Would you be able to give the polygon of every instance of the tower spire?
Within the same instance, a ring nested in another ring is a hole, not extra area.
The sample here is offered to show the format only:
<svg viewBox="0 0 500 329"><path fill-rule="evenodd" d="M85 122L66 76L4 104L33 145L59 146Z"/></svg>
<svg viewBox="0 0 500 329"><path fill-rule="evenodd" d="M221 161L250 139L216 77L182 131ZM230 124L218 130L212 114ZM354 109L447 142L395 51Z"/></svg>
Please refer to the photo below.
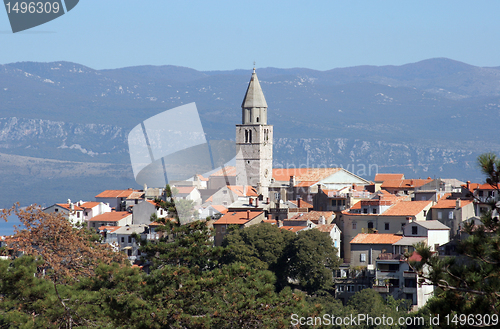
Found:
<svg viewBox="0 0 500 329"><path fill-rule="evenodd" d="M247 112L247 115L243 115L243 124L254 123L267 124L267 104L254 67L252 75L243 101L241 106L244 113Z"/></svg>

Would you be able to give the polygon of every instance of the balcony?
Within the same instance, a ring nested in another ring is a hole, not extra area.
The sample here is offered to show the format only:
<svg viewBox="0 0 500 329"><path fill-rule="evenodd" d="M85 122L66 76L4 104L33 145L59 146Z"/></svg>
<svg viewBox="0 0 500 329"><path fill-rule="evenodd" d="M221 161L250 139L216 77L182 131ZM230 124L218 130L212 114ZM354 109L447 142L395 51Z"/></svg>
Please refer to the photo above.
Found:
<svg viewBox="0 0 500 329"><path fill-rule="evenodd" d="M372 289L379 293L389 293L389 287L387 286L373 286Z"/></svg>
<svg viewBox="0 0 500 329"><path fill-rule="evenodd" d="M415 279L417 278L417 274L414 272L404 271L403 276L403 278L411 278Z"/></svg>

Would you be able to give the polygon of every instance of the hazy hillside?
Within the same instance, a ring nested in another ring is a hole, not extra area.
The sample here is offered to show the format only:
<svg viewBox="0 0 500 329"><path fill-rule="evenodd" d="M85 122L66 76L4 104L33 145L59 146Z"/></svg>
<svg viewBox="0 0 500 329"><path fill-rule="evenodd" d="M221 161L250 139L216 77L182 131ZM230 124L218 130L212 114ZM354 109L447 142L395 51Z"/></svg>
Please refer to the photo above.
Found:
<svg viewBox="0 0 500 329"><path fill-rule="evenodd" d="M462 180L480 180L481 176L475 167L475 158L479 153L489 151L500 152L500 143L494 138L500 114L500 68L482 68L442 58L398 66L365 66L319 71L302 68L287 69L259 68L257 72L269 106L269 123L275 126L275 165L339 165L356 172L360 165L373 165L383 172L400 171L411 177L456 177ZM196 102L206 134L212 139L234 139L235 126L241 118L240 107L252 70L200 72L189 68L170 66L141 66L110 70L96 70L74 63L56 62L52 63L17 63L0 65L0 153L10 156L8 164L2 159L2 185L5 190L0 208L19 198L21 203L63 201L72 194L90 199L104 188L130 187L134 184L130 168L126 138L131 128L151 116L182 104ZM58 175L53 169L54 163L48 160L64 161ZM367 172L363 175L370 179L375 173Z"/></svg>

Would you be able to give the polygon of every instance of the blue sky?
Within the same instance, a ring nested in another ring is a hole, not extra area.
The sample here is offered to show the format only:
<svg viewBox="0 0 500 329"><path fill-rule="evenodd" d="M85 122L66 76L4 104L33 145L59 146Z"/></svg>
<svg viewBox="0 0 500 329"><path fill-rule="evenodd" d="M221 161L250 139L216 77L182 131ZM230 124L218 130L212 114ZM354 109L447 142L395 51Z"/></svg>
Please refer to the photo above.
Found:
<svg viewBox="0 0 500 329"><path fill-rule="evenodd" d="M337 1L333 0L321 1L231 1L101 0L82 0L74 9L60 18L25 32L12 34L5 9L0 9L0 64L22 61L71 61L97 69L142 65L178 65L203 70L224 70L249 68L255 60L258 67L304 67L321 70L358 65L399 65L436 57L445 57L480 66L500 66L500 19L500 1L407 1L395 0Z"/></svg>

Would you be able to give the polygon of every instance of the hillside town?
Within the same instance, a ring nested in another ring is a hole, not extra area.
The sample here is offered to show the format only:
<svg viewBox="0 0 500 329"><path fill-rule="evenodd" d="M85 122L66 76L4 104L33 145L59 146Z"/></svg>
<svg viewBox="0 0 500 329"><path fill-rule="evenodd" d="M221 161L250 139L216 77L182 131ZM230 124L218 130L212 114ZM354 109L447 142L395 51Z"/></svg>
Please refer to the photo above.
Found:
<svg viewBox="0 0 500 329"><path fill-rule="evenodd" d="M317 230L329 236L342 262L332 278L335 289L335 297L344 303L357 292L370 287L384 297L391 296L396 300L407 299L415 310L424 306L435 288L431 285L419 285L419 273L410 266L409 261L422 258L415 250L416 244L426 244L434 254L444 257L456 254L457 243L467 235L463 231L464 222L481 225L480 216L491 210L490 200L497 198L498 188L491 185L454 179L406 177L398 173L377 173L372 181L360 177L343 168L315 167L273 168L273 126L268 124L267 103L254 68L242 105L242 122L236 126L236 161L234 166L227 166L209 174L197 173L187 180L169 182L175 203L187 208L187 222L207 219L207 223L214 231L213 242L215 246L223 245L225 235L235 226L241 228L266 223L297 234L309 230ZM158 229L160 219L170 218L172 214L158 205L159 201L168 199L165 187L145 187L141 189L105 190L95 196L95 200L77 201L73 200L61 201L43 209L45 213L60 214L75 226L83 225L101 235L103 243L111 245L118 252L124 252L133 266L144 267L139 244L135 237L153 241L160 239L166 233ZM4 237L2 244L9 240Z"/></svg>

